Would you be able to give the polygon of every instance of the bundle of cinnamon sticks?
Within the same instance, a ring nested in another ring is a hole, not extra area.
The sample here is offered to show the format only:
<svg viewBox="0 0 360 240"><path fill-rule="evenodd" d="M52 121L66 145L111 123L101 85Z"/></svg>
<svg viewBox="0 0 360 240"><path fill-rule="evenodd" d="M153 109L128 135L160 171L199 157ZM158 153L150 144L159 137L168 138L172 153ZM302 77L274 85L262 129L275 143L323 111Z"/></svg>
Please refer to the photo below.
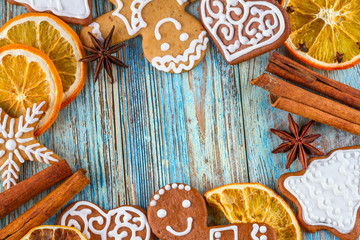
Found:
<svg viewBox="0 0 360 240"><path fill-rule="evenodd" d="M256 85L264 89L270 93L270 100L273 107L281 109L349 132L360 136L360 90L356 89L315 72L305 67L278 53L274 53L267 67L266 71L284 79L265 73L257 78L252 80L251 84Z"/></svg>

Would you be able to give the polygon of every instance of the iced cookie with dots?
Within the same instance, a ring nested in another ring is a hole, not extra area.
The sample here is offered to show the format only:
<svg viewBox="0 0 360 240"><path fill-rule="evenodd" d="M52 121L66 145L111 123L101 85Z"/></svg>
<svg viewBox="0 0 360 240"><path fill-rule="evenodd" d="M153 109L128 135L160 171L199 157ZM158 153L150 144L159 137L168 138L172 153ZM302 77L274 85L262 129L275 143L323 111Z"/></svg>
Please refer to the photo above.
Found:
<svg viewBox="0 0 360 240"><path fill-rule="evenodd" d="M186 7L193 1L187 0L110 0L115 6L116 9L99 17L91 24L82 30L80 36L83 42L86 46L91 47L92 43L87 32L91 32L101 40L103 36L107 36L114 25L116 30L113 36L113 44L119 43L138 36L142 36L143 50L145 56L154 67L161 71L173 73L180 73L188 71L192 69L201 62L204 57L208 44L209 40L206 32L200 21L185 11Z"/></svg>
<svg viewBox="0 0 360 240"><path fill-rule="evenodd" d="M360 146L355 146L334 150L328 156L311 159L307 169L294 173L288 173L281 176L278 183L280 191L298 206L298 215L299 223L310 232L315 232L321 230L328 230L341 239L357 239L360 234L360 213L359 209L360 205Z"/></svg>
<svg viewBox="0 0 360 240"><path fill-rule="evenodd" d="M93 19L92 12L92 0L7 0L9 3L18 5L25 6L29 12L44 12L51 13L57 16L66 22L71 23L82 25L86 26L91 23Z"/></svg>
<svg viewBox="0 0 360 240"><path fill-rule="evenodd" d="M102 209L96 204L86 201L80 201L71 204L63 211L58 220L58 224L64 226L74 227L83 233L86 238L90 240L154 240L154 236L151 231L150 227L148 223L145 210L134 206L124 206L108 211Z"/></svg>
<svg viewBox="0 0 360 240"><path fill-rule="evenodd" d="M253 223L235 224L224 226L219 226L207 227L208 214L205 201L202 195L196 189L184 184L173 183L158 190L151 200L148 207L148 220L154 234L159 238L163 240L174 240L178 239L195 240L276 240L275 230L266 224L260 223Z"/></svg>
<svg viewBox="0 0 360 240"><path fill-rule="evenodd" d="M225 59L230 64L236 64L252 58L274 49L283 44L287 39L290 33L290 20L288 14L279 3L274 0L263 0L259 1L249 0L200 0L200 13L201 19L210 36L221 52Z"/></svg>

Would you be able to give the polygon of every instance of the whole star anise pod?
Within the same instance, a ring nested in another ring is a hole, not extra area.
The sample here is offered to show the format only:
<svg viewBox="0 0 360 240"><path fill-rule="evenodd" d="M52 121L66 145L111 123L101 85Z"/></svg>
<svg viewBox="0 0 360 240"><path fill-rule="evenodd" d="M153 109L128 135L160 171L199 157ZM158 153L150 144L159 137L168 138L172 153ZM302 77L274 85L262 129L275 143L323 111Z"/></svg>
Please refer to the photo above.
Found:
<svg viewBox="0 0 360 240"><path fill-rule="evenodd" d="M309 132L314 122L313 120L311 121L301 128L299 133L299 127L293 119L290 113L288 116L289 122L289 129L291 133L284 131L274 129L270 129L271 132L275 134L283 140L286 141L280 145L271 152L274 153L282 153L290 151L290 152L287 156L286 170L290 167L290 166L296 159L298 157L301 163L303 168L306 169L308 165L308 155L326 155L315 147L310 144L320 137L320 134L307 135Z"/></svg>
<svg viewBox="0 0 360 240"><path fill-rule="evenodd" d="M127 68L128 66L122 62L119 58L112 56L112 55L120 50L125 44L116 44L111 46L112 39L115 28L114 25L108 36L102 42L98 39L89 31L88 33L93 44L94 48L84 46L85 49L92 53L84 58L80 59L80 62L90 62L97 61L95 79L95 83L98 79L101 71L104 67L111 79L111 83L114 83L114 79L112 71L112 64L114 64Z"/></svg>

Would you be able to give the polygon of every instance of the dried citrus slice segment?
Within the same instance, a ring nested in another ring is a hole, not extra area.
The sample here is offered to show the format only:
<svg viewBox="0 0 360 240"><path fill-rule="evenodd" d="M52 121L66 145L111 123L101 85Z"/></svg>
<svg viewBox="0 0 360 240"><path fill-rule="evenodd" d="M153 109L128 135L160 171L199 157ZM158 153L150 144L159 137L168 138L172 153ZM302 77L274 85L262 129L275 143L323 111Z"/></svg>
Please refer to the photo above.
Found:
<svg viewBox="0 0 360 240"><path fill-rule="evenodd" d="M33 104L45 101L47 107L45 112L38 124L35 134L37 136L46 131L54 122L59 112L62 98L62 87L60 77L52 61L42 52L35 48L30 47L26 45L13 44L0 48L0 107L12 117L18 117L26 113L26 109L33 106Z"/></svg>
<svg viewBox="0 0 360 240"><path fill-rule="evenodd" d="M83 46L78 36L68 25L58 18L50 14L42 13L29 13L15 17L5 24L0 30L0 47L8 44L12 44L16 43L29 45L38 49L45 53L54 63L61 78L63 89L63 96L61 108L63 108L73 100L74 100L84 86L86 75L86 64L78 61L85 56Z"/></svg>
<svg viewBox="0 0 360 240"><path fill-rule="evenodd" d="M55 226L57 225L52 226L48 225L44 225L34 228L21 239L22 240L87 240L80 231L72 227L60 226Z"/></svg>
<svg viewBox="0 0 360 240"><path fill-rule="evenodd" d="M360 62L360 6L359 1L345 0L322 1L304 0L283 0L282 4L289 12L291 27L291 33L285 44L289 51L299 59L307 64L317 68L329 70L344 69L352 67Z"/></svg>
<svg viewBox="0 0 360 240"><path fill-rule="evenodd" d="M232 223L244 223L263 222L274 228L276 232L278 240L301 240L301 230L295 216L285 201L272 190L260 184L231 184L213 189L204 194L209 205L214 206L221 210L225 215L228 220Z"/></svg>

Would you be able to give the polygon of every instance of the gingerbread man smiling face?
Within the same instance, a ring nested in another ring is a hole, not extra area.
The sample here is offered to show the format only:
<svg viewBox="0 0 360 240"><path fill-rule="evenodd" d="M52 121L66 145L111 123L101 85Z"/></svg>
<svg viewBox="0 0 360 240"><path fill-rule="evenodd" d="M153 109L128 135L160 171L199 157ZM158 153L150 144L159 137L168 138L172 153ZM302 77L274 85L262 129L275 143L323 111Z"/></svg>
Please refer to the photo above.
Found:
<svg viewBox="0 0 360 240"><path fill-rule="evenodd" d="M276 235L274 229L267 225L260 223L236 224L225 226L207 227L207 211L205 201L203 197L198 191L187 185L174 183L161 188L151 199L148 209L148 220L154 234L161 239L166 240L180 239L193 240L269 240L276 240Z"/></svg>
<svg viewBox="0 0 360 240"><path fill-rule="evenodd" d="M155 68L166 72L179 73L191 70L201 61L205 54L209 40L205 30L200 22L184 10L191 2L190 0L109 0L116 6L115 10L99 17L91 24L83 29L81 33L81 37L84 44L88 46L92 45L91 41L87 33L91 32L97 36L100 40L109 33L114 25L116 30L113 37L113 43L119 43L140 35L143 37L143 49L145 56Z"/></svg>

